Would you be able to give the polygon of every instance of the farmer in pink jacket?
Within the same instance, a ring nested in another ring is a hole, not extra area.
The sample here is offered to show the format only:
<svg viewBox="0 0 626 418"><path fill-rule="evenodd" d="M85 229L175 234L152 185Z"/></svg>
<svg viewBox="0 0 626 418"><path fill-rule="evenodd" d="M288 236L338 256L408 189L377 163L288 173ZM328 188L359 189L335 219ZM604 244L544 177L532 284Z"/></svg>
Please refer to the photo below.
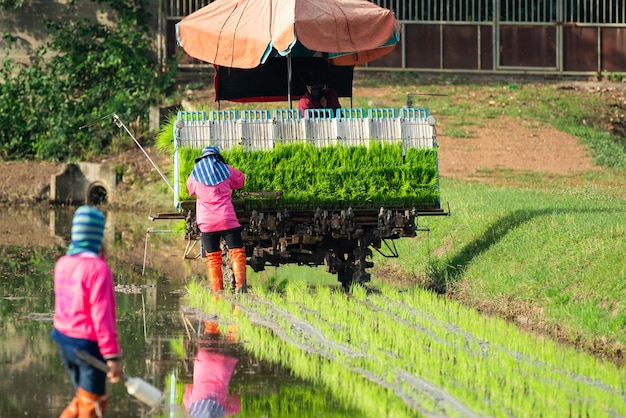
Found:
<svg viewBox="0 0 626 418"><path fill-rule="evenodd" d="M59 344L60 356L74 386L75 396L61 414L59 418L87 418L103 416L107 406L106 393L106 382L107 376L113 384L124 378L122 368L119 362L120 350L116 325L116 308L112 273L104 258L102 247L105 223L104 215L99 209L89 206L81 206L76 210L73 220L71 232L71 242L68 252L57 261L54 271L54 287L55 297L54 328L50 336ZM84 351L106 362L109 369L108 373L99 370L77 357L75 349Z"/></svg>
<svg viewBox="0 0 626 418"><path fill-rule="evenodd" d="M214 291L218 292L223 290L222 261L222 255L220 247L220 238L224 238L227 245L236 283L236 293L247 293L246 258L246 253L241 233L242 228L237 218L232 201L232 190L242 188L246 180L244 174L226 163L221 155L218 147L208 146L203 149L201 157L197 158L193 169L187 181L187 186L190 196L197 196L196 203L196 219L201 235L202 247L205 253L209 280Z"/></svg>

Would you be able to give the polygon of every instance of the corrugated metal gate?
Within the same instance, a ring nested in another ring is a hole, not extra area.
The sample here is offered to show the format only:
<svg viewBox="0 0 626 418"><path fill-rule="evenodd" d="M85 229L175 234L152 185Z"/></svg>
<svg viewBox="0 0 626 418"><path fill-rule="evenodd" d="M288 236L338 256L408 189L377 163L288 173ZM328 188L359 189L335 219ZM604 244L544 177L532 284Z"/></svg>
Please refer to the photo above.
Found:
<svg viewBox="0 0 626 418"><path fill-rule="evenodd" d="M165 34L165 56L169 57L174 55L181 50L178 46L176 40L176 35L175 26L181 19L195 11L209 4L213 0L162 0L163 2L160 11L164 16L162 29ZM180 67L183 68L193 66L205 67L209 65L198 60L192 58L184 53L180 61Z"/></svg>
<svg viewBox="0 0 626 418"><path fill-rule="evenodd" d="M558 1L551 1L533 2L520 0L509 2L496 2L496 8L493 15L494 21L496 68L502 69L529 68L548 71L554 71L559 69L558 60L561 44L557 22L562 21L559 17Z"/></svg>
<svg viewBox="0 0 626 418"><path fill-rule="evenodd" d="M367 65L374 68L434 70L443 71L570 73L626 72L626 1L620 0L373 0L376 4L394 11L402 27L402 42L391 54ZM173 54L176 50L174 24L195 10L208 4L211 0L165 0L167 55ZM188 58L181 65L203 64Z"/></svg>

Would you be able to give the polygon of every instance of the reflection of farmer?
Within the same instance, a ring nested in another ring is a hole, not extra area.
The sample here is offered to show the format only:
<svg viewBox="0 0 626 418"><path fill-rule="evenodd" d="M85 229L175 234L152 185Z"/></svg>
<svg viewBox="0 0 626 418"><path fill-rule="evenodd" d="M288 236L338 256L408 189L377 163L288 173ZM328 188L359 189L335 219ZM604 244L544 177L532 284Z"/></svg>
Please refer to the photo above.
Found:
<svg viewBox="0 0 626 418"><path fill-rule="evenodd" d="M215 348L210 349L202 347L197 350L194 362L192 385L186 385L183 402L189 416L193 418L214 418L238 413L241 408L241 399L236 395L229 395L229 383L238 360L225 354L221 351L214 351ZM206 321L204 325L204 338L221 338L218 326L215 322Z"/></svg>
<svg viewBox="0 0 626 418"><path fill-rule="evenodd" d="M307 92L300 98L299 104L299 108L303 115L304 115L306 109L331 109L335 110L341 108L338 97L337 92L328 86L326 72L320 69L315 69L308 73L305 80Z"/></svg>

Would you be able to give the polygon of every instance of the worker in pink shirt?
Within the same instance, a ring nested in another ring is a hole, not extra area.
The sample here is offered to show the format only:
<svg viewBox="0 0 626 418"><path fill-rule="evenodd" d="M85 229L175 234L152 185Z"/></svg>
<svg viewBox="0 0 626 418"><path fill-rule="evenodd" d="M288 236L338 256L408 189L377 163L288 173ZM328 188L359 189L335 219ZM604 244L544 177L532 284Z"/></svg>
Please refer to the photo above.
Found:
<svg viewBox="0 0 626 418"><path fill-rule="evenodd" d="M232 201L232 191L243 187L245 183L245 175L225 162L217 146L208 146L203 149L201 157L197 158L193 169L186 183L190 196L196 196L196 219L201 235L201 240L208 270L209 281L214 291L219 292L223 290L222 259L222 253L220 247L220 238L224 238L227 246L236 283L236 293L247 293L246 253L241 233L242 228L237 218Z"/></svg>
<svg viewBox="0 0 626 418"><path fill-rule="evenodd" d="M121 355L116 324L116 307L112 272L104 259L103 243L105 220L103 213L97 208L89 206L81 206L76 210L73 220L71 232L71 242L68 252L55 263L54 275L55 309L52 336L59 346L60 357L70 377L75 390L75 396L61 414L59 418L89 418L102 417L107 407L106 392L106 382L107 376L113 384L123 379L123 372L119 360ZM101 360L105 361L109 369L108 373L103 372L77 357L75 350L82 350Z"/></svg>
<svg viewBox="0 0 626 418"><path fill-rule="evenodd" d="M320 69L310 70L305 79L306 91L299 101L299 110L304 117L307 109L333 109L333 116L336 110L341 108L337 92L335 90L328 86L327 76L325 71Z"/></svg>

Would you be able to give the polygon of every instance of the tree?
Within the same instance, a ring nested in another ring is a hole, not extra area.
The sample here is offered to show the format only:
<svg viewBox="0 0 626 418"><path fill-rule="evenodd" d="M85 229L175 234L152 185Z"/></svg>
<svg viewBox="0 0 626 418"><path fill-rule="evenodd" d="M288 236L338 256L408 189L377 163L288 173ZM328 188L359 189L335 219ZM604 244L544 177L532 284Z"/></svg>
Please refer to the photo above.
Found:
<svg viewBox="0 0 626 418"><path fill-rule="evenodd" d="M30 65L22 66L9 59L7 50L4 60L0 60L0 158L34 158L60 160L97 155L106 153L112 140L119 131L113 123L90 123L115 113L123 120L137 120L147 126L149 107L171 87L171 74L177 70L174 61L168 73L160 74L159 64L153 59L146 1L141 0L91 0L107 4L116 23L113 27L84 19L76 21L47 21L47 27L53 40L35 52ZM11 40L11 35L5 34L5 39Z"/></svg>

